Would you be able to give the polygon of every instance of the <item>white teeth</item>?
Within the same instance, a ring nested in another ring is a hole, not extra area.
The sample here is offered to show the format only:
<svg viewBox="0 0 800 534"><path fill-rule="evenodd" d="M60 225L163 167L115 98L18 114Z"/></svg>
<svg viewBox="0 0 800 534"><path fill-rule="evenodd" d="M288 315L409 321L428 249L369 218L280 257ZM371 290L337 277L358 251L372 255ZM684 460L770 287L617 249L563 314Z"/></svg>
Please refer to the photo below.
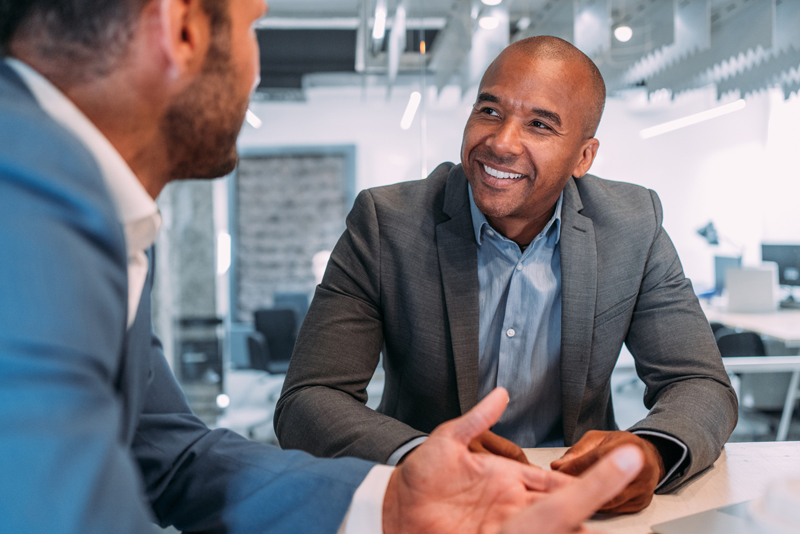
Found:
<svg viewBox="0 0 800 534"><path fill-rule="evenodd" d="M521 178L524 174L515 174L503 172L492 168L484 164L484 168L487 173L492 176L499 179L516 179Z"/></svg>

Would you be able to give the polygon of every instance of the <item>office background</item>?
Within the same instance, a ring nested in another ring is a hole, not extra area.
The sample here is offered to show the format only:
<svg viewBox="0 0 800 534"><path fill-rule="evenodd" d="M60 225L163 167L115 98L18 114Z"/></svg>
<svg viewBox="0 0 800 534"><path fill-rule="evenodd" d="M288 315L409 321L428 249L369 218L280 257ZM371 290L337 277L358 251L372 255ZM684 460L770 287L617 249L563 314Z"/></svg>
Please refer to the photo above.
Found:
<svg viewBox="0 0 800 534"><path fill-rule="evenodd" d="M157 329L195 407L210 423L228 424L259 439L270 440L270 402L280 386L280 375L242 369L252 366L248 336L253 330L253 310L276 307L276 297L310 296L328 250L335 244L354 194L365 188L422 178L443 161L459 161L461 137L482 70L506 44L527 35L553 34L568 38L594 58L606 78L610 93L599 131L600 151L591 172L601 177L640 184L658 191L664 207L664 224L698 293L714 288L714 255L742 256L745 266L760 263L762 242L800 243L800 172L796 164L800 110L800 33L800 2L793 0L488 0L325 0L275 0L258 30L262 49L262 80L239 140L243 160L238 174L212 183L188 182L169 186L158 200L165 220L159 247L154 313ZM619 373L619 395L629 394L631 401L616 401L622 427L637 415L641 397L627 372ZM653 136L651 128L714 111L720 116ZM696 232L712 220L722 239L712 246ZM370 405L381 391L377 377ZM759 433L750 429L740 436L749 439ZM383 35L375 28L385 23Z"/></svg>

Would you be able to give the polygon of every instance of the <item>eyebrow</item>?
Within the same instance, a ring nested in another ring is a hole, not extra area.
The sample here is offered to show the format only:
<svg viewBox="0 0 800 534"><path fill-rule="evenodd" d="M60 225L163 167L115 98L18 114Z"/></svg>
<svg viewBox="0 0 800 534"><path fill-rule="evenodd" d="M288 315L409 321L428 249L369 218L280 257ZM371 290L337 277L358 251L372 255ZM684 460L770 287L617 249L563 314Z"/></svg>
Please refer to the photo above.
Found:
<svg viewBox="0 0 800 534"><path fill-rule="evenodd" d="M537 108L531 108L532 112L555 124L556 126L561 127L562 123L560 116L556 113L545 109ZM483 102L500 103L500 98L490 93L483 92L478 95L477 102Z"/></svg>

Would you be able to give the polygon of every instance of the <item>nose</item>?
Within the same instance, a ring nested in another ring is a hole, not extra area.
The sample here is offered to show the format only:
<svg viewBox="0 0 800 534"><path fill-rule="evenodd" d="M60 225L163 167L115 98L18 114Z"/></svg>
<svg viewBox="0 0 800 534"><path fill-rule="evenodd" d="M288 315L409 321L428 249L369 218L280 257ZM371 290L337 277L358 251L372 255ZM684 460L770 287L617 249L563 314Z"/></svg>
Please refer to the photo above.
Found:
<svg viewBox="0 0 800 534"><path fill-rule="evenodd" d="M520 129L516 122L512 120L507 120L500 123L494 135L487 139L487 143L494 151L499 156L517 156L522 154L523 149L520 137L521 134Z"/></svg>

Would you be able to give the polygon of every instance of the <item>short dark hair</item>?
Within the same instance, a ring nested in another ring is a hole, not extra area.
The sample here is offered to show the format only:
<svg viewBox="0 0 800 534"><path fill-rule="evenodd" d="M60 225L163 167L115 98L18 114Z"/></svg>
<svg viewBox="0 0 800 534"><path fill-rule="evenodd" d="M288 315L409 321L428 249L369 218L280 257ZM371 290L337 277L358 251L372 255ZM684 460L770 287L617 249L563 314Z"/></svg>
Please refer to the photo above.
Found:
<svg viewBox="0 0 800 534"><path fill-rule="evenodd" d="M153 0L0 0L0 55L6 55L15 38L35 38L37 50L43 57L67 61L72 65L77 63L88 68L92 74L105 74L126 51L142 10ZM202 0L203 8L211 19L212 27L217 28L228 23L227 0Z"/></svg>
<svg viewBox="0 0 800 534"><path fill-rule="evenodd" d="M587 138L594 137L602 116L606 99L606 87L602 76L596 64L587 56L572 44L562 39L552 36L535 36L515 42L509 48L521 49L526 55L557 61L573 62L582 66L588 76L592 101L589 108L585 126L584 133Z"/></svg>

